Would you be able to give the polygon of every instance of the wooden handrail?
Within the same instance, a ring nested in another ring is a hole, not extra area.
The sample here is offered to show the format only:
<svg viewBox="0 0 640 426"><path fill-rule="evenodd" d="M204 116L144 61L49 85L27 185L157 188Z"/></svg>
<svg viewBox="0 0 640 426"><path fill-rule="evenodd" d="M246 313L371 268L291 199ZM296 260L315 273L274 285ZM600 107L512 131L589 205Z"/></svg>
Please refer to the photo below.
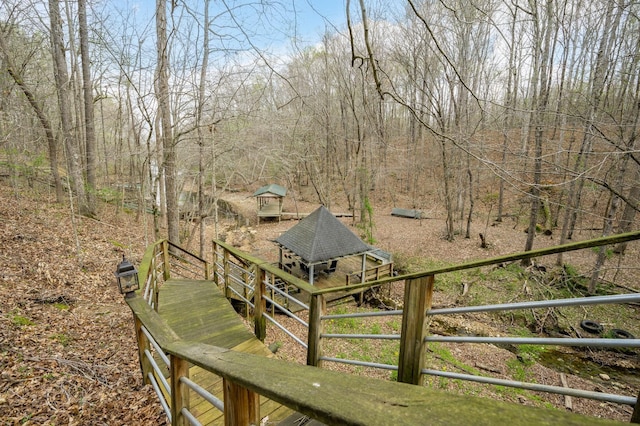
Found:
<svg viewBox="0 0 640 426"><path fill-rule="evenodd" d="M303 291L312 294L318 292L318 288L299 278L279 268L278 266L252 255L246 253L226 243L216 240L215 244L237 257L245 260L250 264L256 265L261 269L267 272L271 273Z"/></svg>
<svg viewBox="0 0 640 426"><path fill-rule="evenodd" d="M163 350L180 364L174 378L177 383L185 372L183 362L190 362L223 377L231 393L244 401L253 401L252 392L263 395L319 420L329 423L356 424L422 423L417 416L451 415L420 404L414 407L412 402L392 414L385 414L369 405L370 398L383 406L396 403L395 396L404 395L411 402L423 397L440 398L427 393L419 385L410 391L394 388L400 384L387 385L349 376L334 377L334 373L305 370L303 366L288 363L282 364L260 357L255 358L195 342L182 341L153 310L157 305L157 298L151 308L140 296L126 300L134 313L141 360L147 343L140 330L143 325ZM362 283L355 283L345 287L321 289L280 269L275 265L218 241L213 246L222 248L226 261L231 256L242 260L244 265L253 268L255 295L254 323L256 336L263 341L266 335L265 277L273 281L274 276L310 294L307 365L318 366L322 357L322 318L325 308L325 295L332 292L365 288L405 280L404 314L398 365L398 381L414 384L422 383L421 373L424 356L425 312L429 309L435 275L450 272L593 247L640 239L640 230L629 233L481 260ZM155 274L160 265L155 265L157 253L162 253L165 279L170 276L168 247L174 245L166 240L158 240L146 250L140 266L140 281L145 283L150 274ZM448 395L442 399L442 404L456 404L456 417L440 417L442 421L458 421L472 411L458 410L458 405L466 404ZM237 418L255 419L255 413L243 413L244 407L229 408L228 415ZM325 377L318 384L323 390L306 389L304 384L319 377ZM360 398L352 392L353 386L364 386L368 393ZM189 404L177 389L177 404ZM491 409L501 403L482 399L483 404L488 404ZM333 402L330 406L316 400L320 396ZM141 365L145 378L150 366L141 361ZM351 415L356 406L368 413ZM591 423L592 419L579 417L579 424ZM564 422L570 418L557 418L554 422ZM637 419L638 405L632 418ZM300 374L302 378L293 378L294 374ZM348 406L343 406L342 401L349 401ZM513 416L523 416L515 410ZM217 269L215 257L213 265Z"/></svg>
<svg viewBox="0 0 640 426"><path fill-rule="evenodd" d="M453 395L442 391L365 377L353 376L257 355L243 353L180 339L159 315L140 297L126 299L137 321L145 327L164 351L171 355L172 360L179 360L180 366L174 369L171 382L172 394L179 395L180 377L185 374L184 363L189 362L221 377L235 387L259 394L326 424L357 425L408 425L423 424L428 421L437 424L493 424L507 419L511 425L546 424L614 425L623 423L577 415L557 410L546 410L477 397ZM226 400L225 412L232 409L239 413L256 409L255 404L237 405L238 401ZM173 424L179 424L181 408L177 404L188 404L188 399L174 397ZM247 412L243 419L255 418L255 414Z"/></svg>

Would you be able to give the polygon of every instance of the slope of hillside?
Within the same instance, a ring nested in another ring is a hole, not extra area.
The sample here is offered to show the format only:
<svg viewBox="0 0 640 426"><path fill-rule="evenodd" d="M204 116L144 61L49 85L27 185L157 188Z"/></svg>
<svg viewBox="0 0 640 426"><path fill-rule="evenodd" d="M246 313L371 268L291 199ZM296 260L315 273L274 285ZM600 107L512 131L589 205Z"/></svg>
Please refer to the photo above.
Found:
<svg viewBox="0 0 640 426"><path fill-rule="evenodd" d="M110 217L109 222L78 218L72 223L68 207L50 204L50 196L39 194L15 196L6 186L0 185L0 354L0 418L3 424L65 424L74 425L165 424L165 417L151 388L142 386L131 313L118 292L113 273L124 251L136 261L143 254L143 233L128 214L102 211L100 217Z"/></svg>

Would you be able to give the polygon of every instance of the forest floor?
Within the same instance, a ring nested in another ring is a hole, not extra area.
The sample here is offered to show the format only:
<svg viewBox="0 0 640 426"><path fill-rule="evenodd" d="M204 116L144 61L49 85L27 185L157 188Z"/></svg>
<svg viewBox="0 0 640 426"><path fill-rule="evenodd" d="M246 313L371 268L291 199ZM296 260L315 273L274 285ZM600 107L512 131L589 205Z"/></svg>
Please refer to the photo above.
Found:
<svg viewBox="0 0 640 426"><path fill-rule="evenodd" d="M113 273L123 253L137 265L145 248L152 240L150 219L109 205L100 205L97 220L72 216L68 207L52 204L52 194L31 193L23 187L17 195L9 185L0 183L0 424L67 424L71 425L166 424L166 419L151 388L142 386L131 314L116 287ZM511 218L499 224L488 223L485 215L474 217L474 235L449 242L443 239L444 214L436 209L427 211L428 219L416 220L390 216L391 207L405 207L384 201L374 204L375 245L392 253L398 265L406 269L419 268L424 261L454 263L522 251L526 235L523 231L525 224ZM254 200L244 193L234 193L225 198L243 218L225 221L218 229L219 235L239 248L273 261L277 252L271 240L295 224L293 220L255 224ZM515 363L524 361L511 350L490 345L443 346L430 351L433 362L446 369L463 372L471 368L503 378L514 378ZM637 354L590 353L590 360L610 369L588 375L566 373L569 385L585 389L637 396L640 384L626 377L636 375L640 368ZM432 380L429 385L449 391L495 398L531 405L565 408L564 397L526 392L509 392L497 387L482 387L451 380ZM639 290L637 260L640 256L639 243L632 243L625 256L608 261L602 279L623 286L620 291ZM439 328L465 330L473 334L496 335L504 332L504 325L489 317L480 316L473 318L455 318L448 323L438 323ZM628 421L632 411L630 407L573 398L573 412ZM528 379L540 383L560 385L560 370L544 365L535 356L522 374ZM277 343L280 357L298 361L304 356L287 337L270 328L267 343ZM565 255L564 260L587 275L595 259L595 252L588 250ZM437 291L434 306L451 306L461 299L455 292ZM286 200L285 210L309 213L319 205L310 202ZM627 330L639 334L640 313L637 306L629 306ZM536 247L558 244L557 236L537 236ZM581 240L598 236L598 231L580 231L574 239ZM489 248L480 248L479 232L486 234ZM359 309L348 302L336 308L345 311ZM401 300L401 288L390 288L391 296ZM396 333L395 325L382 324L377 327L384 333L387 327ZM555 257L540 260L546 265L553 265ZM209 238L216 234L212 224L208 229ZM382 351L387 349L374 346L365 350ZM344 223L351 227L351 218L342 218ZM357 323L355 327L372 327L367 323ZM388 371L378 377L389 378ZM526 291L524 284L518 291Z"/></svg>

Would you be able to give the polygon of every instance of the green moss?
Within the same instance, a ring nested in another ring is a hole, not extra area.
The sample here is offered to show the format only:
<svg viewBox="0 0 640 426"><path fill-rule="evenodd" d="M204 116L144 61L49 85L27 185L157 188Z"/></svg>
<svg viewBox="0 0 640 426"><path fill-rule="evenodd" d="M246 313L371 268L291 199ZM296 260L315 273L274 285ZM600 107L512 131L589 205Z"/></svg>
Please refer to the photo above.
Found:
<svg viewBox="0 0 640 426"><path fill-rule="evenodd" d="M12 322L13 324L21 327L24 326L31 326L35 324L32 320L24 316L20 315L14 315L12 318Z"/></svg>

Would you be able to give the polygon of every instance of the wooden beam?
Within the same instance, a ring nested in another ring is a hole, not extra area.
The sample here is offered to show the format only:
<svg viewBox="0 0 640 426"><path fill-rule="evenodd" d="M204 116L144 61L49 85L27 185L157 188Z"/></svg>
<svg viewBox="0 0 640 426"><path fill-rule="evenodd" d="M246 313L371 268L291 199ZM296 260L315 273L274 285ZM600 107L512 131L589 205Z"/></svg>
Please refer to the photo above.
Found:
<svg viewBox="0 0 640 426"><path fill-rule="evenodd" d="M316 289L315 292L322 293L329 293L341 291L349 291L355 288L366 287L373 285L380 285L392 282L415 279L421 277L446 273L492 265L511 262L528 258L533 258L548 255L619 243L640 240L640 231L625 233L612 236L577 242L529 251L478 260L406 274L381 279L376 282L358 283L352 284L350 288L347 286L322 289Z"/></svg>
<svg viewBox="0 0 640 426"><path fill-rule="evenodd" d="M402 324L398 370L398 382L421 385L422 375L421 371L424 363L426 345L424 341L427 327L426 315L427 311L431 306L434 283L434 275L406 281L404 293L404 312Z"/></svg>
<svg viewBox="0 0 640 426"><path fill-rule="evenodd" d="M150 360L146 357L145 351L150 349L150 344L149 340L142 330L143 325L138 316L134 315L134 320L138 346L138 350L139 360L143 381L144 384L150 384L150 381L148 377L148 373L152 371L152 366Z"/></svg>
<svg viewBox="0 0 640 426"><path fill-rule="evenodd" d="M171 406L172 426L191 426L188 418L182 414L182 408L190 409L189 388L180 381L180 377L189 377L189 363L177 356L171 354L170 370L171 382Z"/></svg>
<svg viewBox="0 0 640 426"><path fill-rule="evenodd" d="M170 278L170 263L169 248L169 244L167 240L162 240L161 245L163 261L163 277L165 281L169 280Z"/></svg>
<svg viewBox="0 0 640 426"><path fill-rule="evenodd" d="M266 318L263 316L266 311L266 301L263 297L266 291L265 278L265 271L257 265L255 265L255 276L254 299L254 333L258 339L264 342L266 335Z"/></svg>
<svg viewBox="0 0 640 426"><path fill-rule="evenodd" d="M322 355L322 348L320 335L323 333L323 327L321 317L326 313L326 298L322 295L312 295L310 300L309 319L308 341L307 354L307 365L321 367L321 362L319 359Z"/></svg>
<svg viewBox="0 0 640 426"><path fill-rule="evenodd" d="M217 270L218 256L218 245L215 239L212 243L213 253L212 260L213 274L212 278L214 283L218 286L219 286Z"/></svg>
<svg viewBox="0 0 640 426"><path fill-rule="evenodd" d="M258 425L260 422L260 412L259 395L229 380L223 379L224 416L225 426L241 426Z"/></svg>
<svg viewBox="0 0 640 426"><path fill-rule="evenodd" d="M229 261L229 253L226 249L223 252L223 267L224 271L223 273L224 289L224 293L227 298L231 297L231 293L229 289L229 268L230 270Z"/></svg>

